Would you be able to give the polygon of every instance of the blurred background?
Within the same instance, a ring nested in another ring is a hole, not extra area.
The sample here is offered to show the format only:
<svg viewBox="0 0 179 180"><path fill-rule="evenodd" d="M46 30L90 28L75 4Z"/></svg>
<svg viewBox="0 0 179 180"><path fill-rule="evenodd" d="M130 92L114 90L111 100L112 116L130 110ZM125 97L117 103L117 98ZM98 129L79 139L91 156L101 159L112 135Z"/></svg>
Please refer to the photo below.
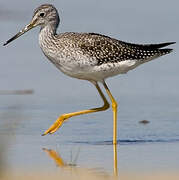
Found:
<svg viewBox="0 0 179 180"><path fill-rule="evenodd" d="M162 57L139 67L125 75L120 75L107 80L110 89L119 104L118 135L119 168L121 172L128 171L138 171L142 169L145 171L176 170L179 165L178 151L179 147L179 77L179 57L178 53L179 49L179 25L178 21L179 15L178 8L179 4L177 0L164 1L160 0L119 0L75 0L27 1L19 0L13 1L7 0L0 2L0 22L1 26L0 35L1 42L0 51L1 56L0 67L0 92L29 89L34 93L26 95L0 95L0 151L6 153L1 156L8 168L32 169L41 168L54 170L55 165L43 152L42 148L51 148L61 152L66 161L70 161L71 152L81 149L77 164L84 166L104 168L108 172L112 172L112 146L106 145L112 141L112 113L111 109L105 112L81 116L70 119L56 134L44 137L40 136L56 119L60 114L101 105L101 101L94 86L85 81L73 79L62 74L54 65L50 63L40 50L38 43L38 36L39 28L35 28L4 48L2 44L30 22L34 9L44 3L52 3L58 9L61 21L58 32L72 31L77 32L94 32L104 34L124 41L136 43L159 43L171 41L178 42L170 47L175 49L171 54ZM138 123L143 120L151 122L145 125Z"/></svg>

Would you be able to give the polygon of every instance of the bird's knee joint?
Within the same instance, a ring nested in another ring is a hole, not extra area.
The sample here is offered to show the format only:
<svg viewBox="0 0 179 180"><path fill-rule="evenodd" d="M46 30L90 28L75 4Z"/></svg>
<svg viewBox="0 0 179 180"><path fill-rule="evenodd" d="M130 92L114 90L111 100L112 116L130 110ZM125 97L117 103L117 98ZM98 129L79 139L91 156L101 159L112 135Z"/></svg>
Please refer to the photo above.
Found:
<svg viewBox="0 0 179 180"><path fill-rule="evenodd" d="M65 120L69 118L69 116L68 118L66 114L62 114L61 117L64 121Z"/></svg>
<svg viewBox="0 0 179 180"><path fill-rule="evenodd" d="M107 109L111 106L109 105L111 104L107 103L105 104L104 105L105 109Z"/></svg>
<svg viewBox="0 0 179 180"><path fill-rule="evenodd" d="M114 101L112 104L112 108L115 109L117 109L118 105L117 102Z"/></svg>
<svg viewBox="0 0 179 180"><path fill-rule="evenodd" d="M102 106L102 110L106 110L109 109L110 106L109 103L106 103Z"/></svg>

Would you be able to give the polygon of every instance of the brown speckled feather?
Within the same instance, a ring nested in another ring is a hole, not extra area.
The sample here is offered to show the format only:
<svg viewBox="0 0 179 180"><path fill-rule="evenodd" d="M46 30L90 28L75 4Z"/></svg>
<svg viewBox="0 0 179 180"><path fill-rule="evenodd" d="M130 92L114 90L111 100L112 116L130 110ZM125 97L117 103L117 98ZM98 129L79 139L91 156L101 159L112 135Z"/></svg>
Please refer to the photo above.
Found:
<svg viewBox="0 0 179 180"><path fill-rule="evenodd" d="M58 38L70 38L71 42L76 48L80 48L83 53L93 57L98 60L98 65L99 65L110 62L118 62L128 60L139 60L143 61L153 57L154 56L161 56L171 52L173 50L171 49L159 49L161 48L169 45L175 43L173 42L157 44L136 44L128 43L103 35L95 33L72 33L68 32L70 33L66 33L58 35Z"/></svg>

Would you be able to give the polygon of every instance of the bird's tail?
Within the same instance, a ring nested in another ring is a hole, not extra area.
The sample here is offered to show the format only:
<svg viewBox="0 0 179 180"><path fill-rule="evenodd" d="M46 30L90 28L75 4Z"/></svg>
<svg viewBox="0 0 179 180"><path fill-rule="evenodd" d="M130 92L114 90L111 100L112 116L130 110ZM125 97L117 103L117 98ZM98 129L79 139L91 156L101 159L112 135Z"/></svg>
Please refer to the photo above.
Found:
<svg viewBox="0 0 179 180"><path fill-rule="evenodd" d="M147 49L152 49L150 50L154 49L158 49L171 45L177 43L175 42L167 42L167 43L153 44L146 44L142 46Z"/></svg>
<svg viewBox="0 0 179 180"><path fill-rule="evenodd" d="M173 50L173 49L166 48L164 49L159 49L160 54L163 55L171 53Z"/></svg>
<svg viewBox="0 0 179 180"><path fill-rule="evenodd" d="M168 43L153 44L148 44L143 46L144 48L145 49L151 51L149 50L153 51L158 50L158 52L160 55L160 56L171 53L173 50L174 49L168 48L163 48L170 45L175 44L175 42L166 42Z"/></svg>
<svg viewBox="0 0 179 180"><path fill-rule="evenodd" d="M140 52L141 51L144 55L143 56L145 60L150 60L155 59L157 57L165 55L170 53L174 50L170 48L163 48L165 47L173 44L176 42L165 42L167 43L153 44L131 44L134 48L135 49ZM145 58L145 56L147 56L146 59Z"/></svg>

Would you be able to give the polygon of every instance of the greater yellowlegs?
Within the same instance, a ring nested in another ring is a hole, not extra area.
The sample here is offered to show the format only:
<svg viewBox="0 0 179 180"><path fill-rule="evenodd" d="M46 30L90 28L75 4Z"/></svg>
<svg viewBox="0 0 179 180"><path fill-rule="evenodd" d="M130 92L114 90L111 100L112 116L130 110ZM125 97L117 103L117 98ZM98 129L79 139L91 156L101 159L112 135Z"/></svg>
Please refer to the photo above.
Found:
<svg viewBox="0 0 179 180"><path fill-rule="evenodd" d="M166 46L173 44L175 42L170 42L158 44L136 44L128 43L103 35L95 33L78 33L70 32L58 34L55 33L60 21L58 13L55 7L50 4L43 4L35 10L31 22L27 25L19 32L5 43L4 45L6 45L34 27L39 26L41 27L39 35L39 43L42 50L46 57L60 70L67 75L76 78L91 81L97 89L104 103L101 107L64 114L59 117L55 122L43 135L55 133L64 121L74 116L101 111L103 111L109 108L109 104L98 83L102 83L112 103L113 115L113 144L117 144L117 103L112 95L105 82L105 79L120 74L124 74L142 64L163 55L170 53L173 49L160 49Z"/></svg>

